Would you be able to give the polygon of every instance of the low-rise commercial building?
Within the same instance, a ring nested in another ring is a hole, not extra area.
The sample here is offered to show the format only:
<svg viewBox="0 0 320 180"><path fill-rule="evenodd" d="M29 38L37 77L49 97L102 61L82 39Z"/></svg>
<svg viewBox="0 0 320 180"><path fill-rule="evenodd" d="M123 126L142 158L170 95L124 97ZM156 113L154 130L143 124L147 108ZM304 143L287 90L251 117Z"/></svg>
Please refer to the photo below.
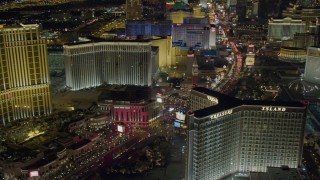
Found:
<svg viewBox="0 0 320 180"><path fill-rule="evenodd" d="M150 89L147 87L126 87L122 88L105 91L101 93L98 99L98 106L100 107L101 113L108 114L111 116L115 124L130 126L144 127L148 127L153 121L159 117L159 106L158 102L150 98Z"/></svg>

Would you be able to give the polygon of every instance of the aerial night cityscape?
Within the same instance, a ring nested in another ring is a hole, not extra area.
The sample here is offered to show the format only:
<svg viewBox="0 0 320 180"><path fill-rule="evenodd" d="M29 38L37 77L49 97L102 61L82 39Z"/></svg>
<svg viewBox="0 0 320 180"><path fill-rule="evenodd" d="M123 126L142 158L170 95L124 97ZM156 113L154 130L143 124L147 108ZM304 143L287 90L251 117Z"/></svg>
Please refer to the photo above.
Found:
<svg viewBox="0 0 320 180"><path fill-rule="evenodd" d="M0 179L11 180L206 180L320 180L320 0L0 0Z"/></svg>

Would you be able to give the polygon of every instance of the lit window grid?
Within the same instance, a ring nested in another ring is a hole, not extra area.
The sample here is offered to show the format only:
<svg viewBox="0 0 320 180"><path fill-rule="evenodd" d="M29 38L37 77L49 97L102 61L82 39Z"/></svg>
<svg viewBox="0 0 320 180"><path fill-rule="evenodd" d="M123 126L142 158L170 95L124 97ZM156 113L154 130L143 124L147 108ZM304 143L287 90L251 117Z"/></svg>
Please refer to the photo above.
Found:
<svg viewBox="0 0 320 180"><path fill-rule="evenodd" d="M48 61L48 56L47 52L46 41L39 38L39 29L38 25L30 25L24 26L17 28L0 28L0 63L1 67L0 76L0 87L1 105L0 118L4 125L13 120L43 114L49 114L51 111L51 101L49 84ZM32 100L29 98L33 96Z"/></svg>
<svg viewBox="0 0 320 180"><path fill-rule="evenodd" d="M320 13L320 10L318 9L301 9L292 11L292 9L288 8L283 11L283 17L292 17L294 19L300 19L306 23L306 32L309 31L312 23L312 21L316 21L316 20ZM299 13L296 13L297 12Z"/></svg>
<svg viewBox="0 0 320 180"><path fill-rule="evenodd" d="M291 39L294 37L294 34L299 33L304 33L306 24L304 23L297 24L279 23L269 23L268 28L268 39L271 40L280 40L285 37L287 37Z"/></svg>
<svg viewBox="0 0 320 180"><path fill-rule="evenodd" d="M236 114L232 114L232 116L224 117L218 120L214 121L207 121L203 123L197 124L195 122L195 129L198 128L198 132L197 130L194 137L194 149L193 153L196 158L194 158L193 168L194 172L200 171L194 174L193 179L217 179L229 174L237 171L238 167L237 160L238 162L238 152L240 132L240 123L239 119Z"/></svg>
<svg viewBox="0 0 320 180"><path fill-rule="evenodd" d="M260 112L252 111L250 115L245 111L242 120L243 123L241 145L240 170L244 172L249 171L265 172L267 166L279 167L282 165L287 165L292 168L296 168L298 166L300 158L301 140L301 135L303 131L303 124L302 113L284 112ZM270 117L262 116L262 113L269 113Z"/></svg>
<svg viewBox="0 0 320 180"><path fill-rule="evenodd" d="M4 125L14 120L30 117L41 115L49 115L51 112L51 98L49 85L40 85L38 86L34 86L26 88L18 88L8 91L0 93L0 118Z"/></svg>
<svg viewBox="0 0 320 180"><path fill-rule="evenodd" d="M278 56L279 60L280 60L292 62L305 62L306 60L307 52L304 50L293 50L289 49L281 48L279 58Z"/></svg>
<svg viewBox="0 0 320 180"><path fill-rule="evenodd" d="M187 33L188 37L188 39L186 41L187 46L190 47L194 47L197 43L201 43L201 46L204 46L205 38L206 38L204 33L206 32L203 31L198 32L197 34L191 33ZM208 38L207 40L209 40Z"/></svg>
<svg viewBox="0 0 320 180"><path fill-rule="evenodd" d="M159 107L157 102L155 101L154 101L149 103L141 105L123 106L119 105L115 105L113 106L117 108L112 108L113 113L113 118L114 122L119 123L130 124L134 124L142 126L148 126L150 122L159 117Z"/></svg>
<svg viewBox="0 0 320 180"><path fill-rule="evenodd" d="M249 107L241 106L233 109L233 114L221 117L214 120L205 119L201 120L191 118L190 121L193 127L192 134L189 138L189 150L193 150L190 157L193 160L188 160L188 166L191 166L191 172L187 172L188 179L218 179L231 173L239 171L242 172L254 171L265 172L267 166L272 166L279 167L282 165L287 165L291 168L297 168L301 159L303 130L305 121L303 112L300 110L297 112L271 112L242 110ZM197 92L193 92L190 97L190 102L192 111L210 106L204 94ZM237 152L227 150L229 146L235 146L231 149ZM274 131L268 132L265 126ZM193 177L188 177L191 173Z"/></svg>
<svg viewBox="0 0 320 180"><path fill-rule="evenodd" d="M211 106L215 105L215 103L209 100L204 98L205 97L208 95L202 94L203 97L200 97L196 95L191 94L190 97L190 107L191 109L189 110L193 111L206 108Z"/></svg>
<svg viewBox="0 0 320 180"><path fill-rule="evenodd" d="M182 40L182 42L186 43L186 46L189 47L194 47L197 43L201 43L203 49L208 49L210 41L212 41L210 37L215 35L209 32L212 30L206 26L208 25L200 24L182 24L180 25L175 25L173 26L172 39L173 39L172 42L177 42ZM191 31L194 32L198 32L198 34L194 34L190 33ZM208 30L204 30L204 28L208 28Z"/></svg>
<svg viewBox="0 0 320 180"><path fill-rule="evenodd" d="M49 83L48 62L48 57L46 44L45 40L35 40L33 41L29 40L25 42L5 42L6 46L0 44L0 57L1 69L0 78L4 80L0 85L0 90L5 90L16 87L36 85ZM8 34L3 34L2 33L4 39L14 39L12 38L4 38Z"/></svg>
<svg viewBox="0 0 320 180"><path fill-rule="evenodd" d="M50 53L49 51L48 57L49 65L49 69L52 70L63 70L64 68L64 57L62 51L60 54L59 52L55 53Z"/></svg>
<svg viewBox="0 0 320 180"><path fill-rule="evenodd" d="M319 71L320 63L319 58L320 60L320 48L314 47L309 47L308 50L308 55L306 61L304 75L304 79L309 82L316 84L320 84L320 75Z"/></svg>
<svg viewBox="0 0 320 180"><path fill-rule="evenodd" d="M151 43L120 43L116 42L112 43L105 42L103 43L89 44L69 46L64 46L66 74L66 81L68 86L75 90L98 86L104 83L110 84L129 85L150 86L152 83L152 78L158 68L158 53L152 52Z"/></svg>

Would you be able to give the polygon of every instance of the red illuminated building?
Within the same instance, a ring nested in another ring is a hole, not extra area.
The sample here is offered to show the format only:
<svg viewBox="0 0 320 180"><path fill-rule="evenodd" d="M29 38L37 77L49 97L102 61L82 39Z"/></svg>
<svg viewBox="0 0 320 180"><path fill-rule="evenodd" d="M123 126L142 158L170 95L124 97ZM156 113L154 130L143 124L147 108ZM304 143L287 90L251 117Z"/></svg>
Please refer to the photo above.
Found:
<svg viewBox="0 0 320 180"><path fill-rule="evenodd" d="M159 117L159 107L158 103L150 98L151 97L150 88L146 87L120 87L122 88L117 88L105 91L99 95L99 106L102 113L111 115L113 120L115 124L119 124L127 126L131 126L148 127L153 121Z"/></svg>

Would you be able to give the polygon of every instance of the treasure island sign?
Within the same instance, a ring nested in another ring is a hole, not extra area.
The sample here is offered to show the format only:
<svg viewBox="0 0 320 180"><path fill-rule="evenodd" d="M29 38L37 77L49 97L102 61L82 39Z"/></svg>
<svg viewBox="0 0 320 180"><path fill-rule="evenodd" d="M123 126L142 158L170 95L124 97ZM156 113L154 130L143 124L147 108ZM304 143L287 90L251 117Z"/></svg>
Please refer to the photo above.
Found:
<svg viewBox="0 0 320 180"><path fill-rule="evenodd" d="M210 118L211 120L215 119L228 115L232 114L233 110L231 109L229 110L224 111L211 115Z"/></svg>
<svg viewBox="0 0 320 180"><path fill-rule="evenodd" d="M269 106L271 107L265 106L264 106L260 109L263 111L267 111L278 112L282 112L286 111L286 108L284 107L275 107Z"/></svg>
<svg viewBox="0 0 320 180"><path fill-rule="evenodd" d="M208 100L217 104L219 103L217 102L219 102L217 98L211 96L207 96L207 98Z"/></svg>

